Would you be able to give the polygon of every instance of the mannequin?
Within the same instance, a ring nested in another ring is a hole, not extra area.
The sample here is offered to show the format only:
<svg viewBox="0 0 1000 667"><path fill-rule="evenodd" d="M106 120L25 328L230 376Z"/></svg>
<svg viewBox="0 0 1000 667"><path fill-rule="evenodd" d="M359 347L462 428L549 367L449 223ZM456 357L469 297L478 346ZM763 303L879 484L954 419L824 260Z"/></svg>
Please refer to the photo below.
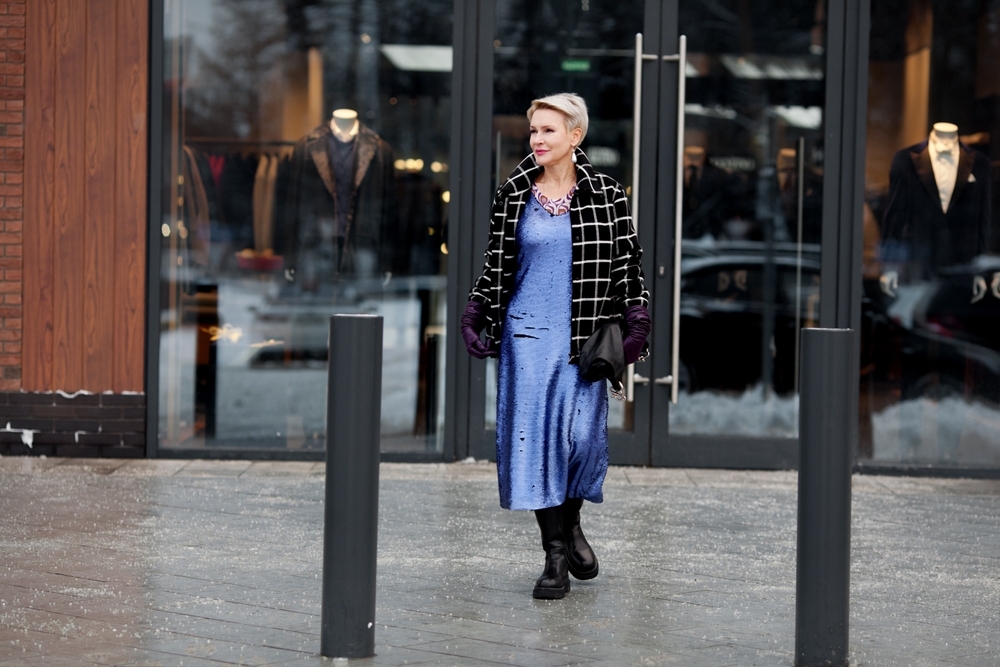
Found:
<svg viewBox="0 0 1000 667"><path fill-rule="evenodd" d="M339 107L328 120L297 142L292 158L289 201L286 210L286 246L293 249L285 278L308 290L317 290L321 285L346 277L355 278L372 277L389 271L395 213L394 176L391 147L373 131L360 122L358 111Z"/></svg>
<svg viewBox="0 0 1000 667"><path fill-rule="evenodd" d="M703 146L685 146L683 160L684 165L683 214L683 237L691 239L698 239L708 236L717 238L721 235L722 225L727 216L729 177L724 171L712 165L707 158L707 151Z"/></svg>
<svg viewBox="0 0 1000 667"><path fill-rule="evenodd" d="M798 157L796 148L784 147L779 149L776 159L777 188L784 225L784 232L790 242L798 242L798 218L799 190ZM822 231L822 175L807 165L803 165L802 210L802 243L821 243ZM776 239L782 236L778 229L774 229Z"/></svg>
<svg viewBox="0 0 1000 667"><path fill-rule="evenodd" d="M879 288L886 294L894 297L897 285L911 281L934 279L942 268L968 263L988 250L991 222L991 165L987 156L960 142L957 126L951 123L936 122L926 141L898 151L892 161L888 202L885 209L880 257L883 265Z"/></svg>
<svg viewBox="0 0 1000 667"><path fill-rule="evenodd" d="M357 111L350 109L343 108L334 110L330 122L330 127L335 137L345 143L352 142L358 133L360 128L360 124Z"/></svg>

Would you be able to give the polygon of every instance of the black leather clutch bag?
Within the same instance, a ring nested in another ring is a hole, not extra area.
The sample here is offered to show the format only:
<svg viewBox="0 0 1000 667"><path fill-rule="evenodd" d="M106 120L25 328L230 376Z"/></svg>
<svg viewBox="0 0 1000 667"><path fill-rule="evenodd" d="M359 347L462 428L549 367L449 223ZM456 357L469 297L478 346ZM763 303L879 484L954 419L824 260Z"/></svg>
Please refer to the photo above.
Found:
<svg viewBox="0 0 1000 667"><path fill-rule="evenodd" d="M589 337L582 347L579 362L580 373L583 379L591 382L605 379L610 382L613 396L619 400L624 400L622 379L626 364L625 363L621 325L621 321L613 321L603 325Z"/></svg>

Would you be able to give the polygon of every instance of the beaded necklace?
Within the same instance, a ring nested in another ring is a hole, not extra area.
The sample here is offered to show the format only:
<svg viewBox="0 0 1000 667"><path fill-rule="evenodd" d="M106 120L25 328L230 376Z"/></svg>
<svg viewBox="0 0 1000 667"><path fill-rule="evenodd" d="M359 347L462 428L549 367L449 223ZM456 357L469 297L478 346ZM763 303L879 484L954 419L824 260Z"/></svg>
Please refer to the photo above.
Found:
<svg viewBox="0 0 1000 667"><path fill-rule="evenodd" d="M570 203L574 194L576 189L576 185L572 186L566 195L560 198L554 198L550 199L543 194L536 183L532 185L532 193L545 210L552 215L561 215L567 213L570 209Z"/></svg>

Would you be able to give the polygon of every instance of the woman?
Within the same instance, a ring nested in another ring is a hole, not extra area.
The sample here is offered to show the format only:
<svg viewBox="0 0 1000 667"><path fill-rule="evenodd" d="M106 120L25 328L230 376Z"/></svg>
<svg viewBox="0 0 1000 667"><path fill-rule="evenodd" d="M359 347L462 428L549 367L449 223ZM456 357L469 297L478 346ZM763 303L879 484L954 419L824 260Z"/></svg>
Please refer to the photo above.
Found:
<svg viewBox="0 0 1000 667"><path fill-rule="evenodd" d="M460 327L469 353L476 357L499 356L497 407L497 464L501 506L507 509L534 509L546 555L544 570L533 589L534 598L561 599L570 589L569 574L585 580L598 575L598 560L579 527L583 500L600 503L608 459L607 426L607 393L604 381L583 381L577 363L582 345L602 324L623 319L627 327L623 341L626 363L638 361L650 328L639 247L624 190L616 181L594 170L579 146L587 132L588 118L585 102L578 95L565 93L534 100L528 111L531 151L495 195L484 271L474 284Z"/></svg>

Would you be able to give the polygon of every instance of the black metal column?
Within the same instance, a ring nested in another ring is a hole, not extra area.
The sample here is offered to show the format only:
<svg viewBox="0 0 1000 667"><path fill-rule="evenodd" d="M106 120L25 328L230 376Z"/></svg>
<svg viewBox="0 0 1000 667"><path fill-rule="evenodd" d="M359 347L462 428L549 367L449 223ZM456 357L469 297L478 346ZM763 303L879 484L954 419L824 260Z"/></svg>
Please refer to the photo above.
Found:
<svg viewBox="0 0 1000 667"><path fill-rule="evenodd" d="M851 367L857 362L853 354L854 332L849 329L802 329L801 336L800 423L799 427L800 455L798 483L798 526L795 664L799 667L846 666L848 647L852 444L851 435L852 406Z"/></svg>
<svg viewBox="0 0 1000 667"><path fill-rule="evenodd" d="M330 321L327 415L326 474L321 633L321 654L328 657L360 658L374 655L374 634L376 586L378 483L383 321L381 316L358 315L333 315Z"/></svg>

